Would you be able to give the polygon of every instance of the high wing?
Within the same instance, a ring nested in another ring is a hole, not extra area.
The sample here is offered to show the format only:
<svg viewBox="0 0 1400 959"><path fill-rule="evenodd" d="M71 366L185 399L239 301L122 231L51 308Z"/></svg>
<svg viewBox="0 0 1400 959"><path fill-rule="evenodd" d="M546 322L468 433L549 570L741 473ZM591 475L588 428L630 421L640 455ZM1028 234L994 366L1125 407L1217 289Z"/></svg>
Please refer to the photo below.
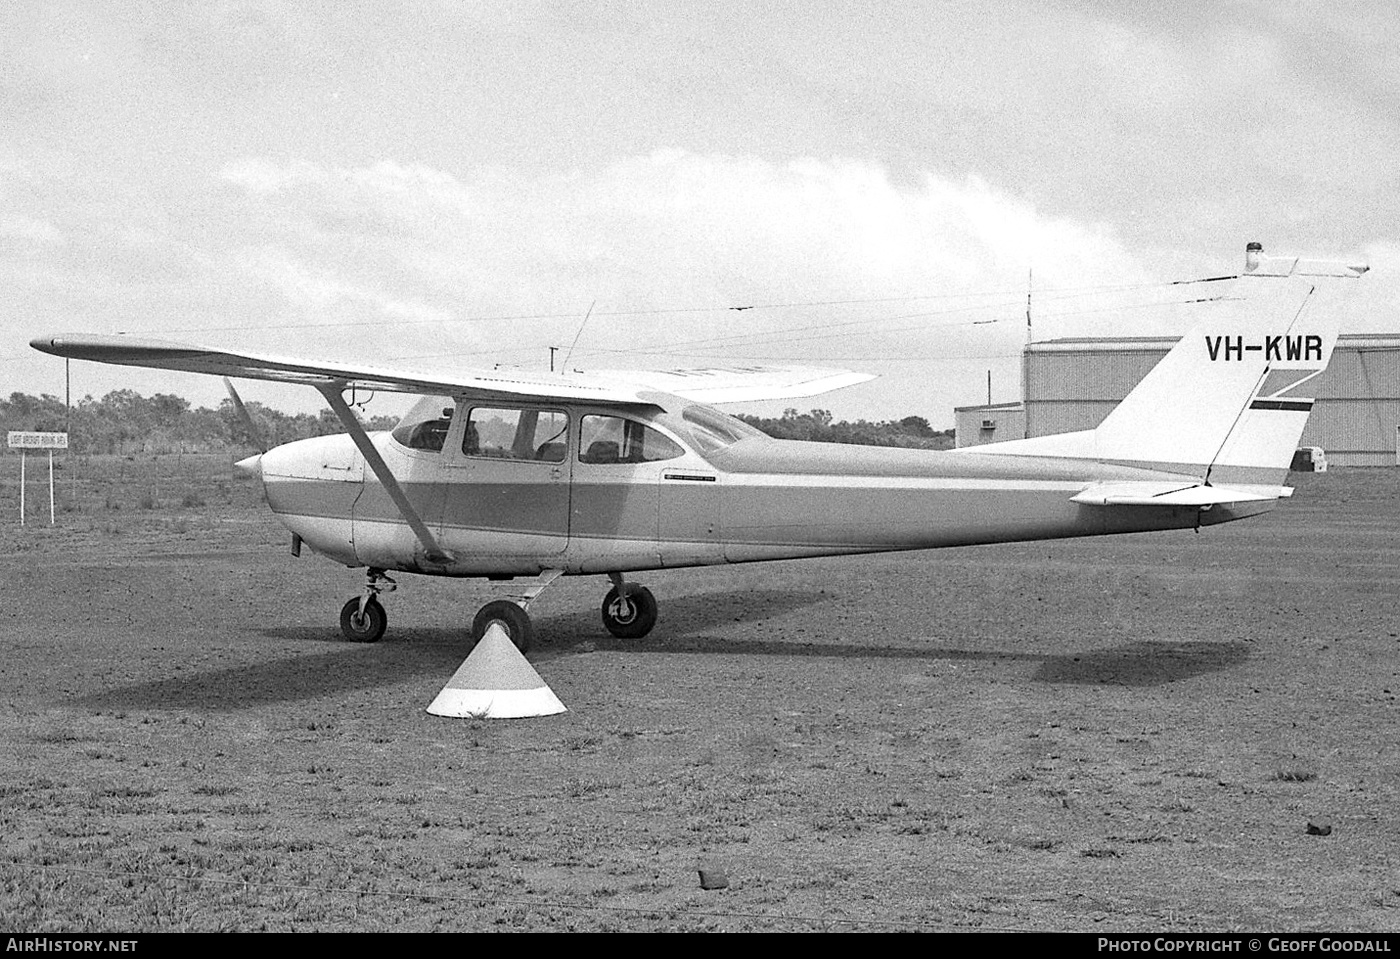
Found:
<svg viewBox="0 0 1400 959"><path fill-rule="evenodd" d="M658 371L596 371L595 376L650 389L706 403L722 403L808 397L874 379L872 374L808 367L766 366L720 367Z"/></svg>
<svg viewBox="0 0 1400 959"><path fill-rule="evenodd" d="M660 371L611 371L557 375L509 370L469 370L428 373L326 361L309 362L298 359L232 351L121 335L65 334L35 338L30 345L40 351L68 358L233 377L305 384L320 389L334 387L425 394L445 394L486 398L521 397L623 404L647 404L647 392L663 392L700 402L719 403L809 396L872 379L869 374L805 367L752 366Z"/></svg>

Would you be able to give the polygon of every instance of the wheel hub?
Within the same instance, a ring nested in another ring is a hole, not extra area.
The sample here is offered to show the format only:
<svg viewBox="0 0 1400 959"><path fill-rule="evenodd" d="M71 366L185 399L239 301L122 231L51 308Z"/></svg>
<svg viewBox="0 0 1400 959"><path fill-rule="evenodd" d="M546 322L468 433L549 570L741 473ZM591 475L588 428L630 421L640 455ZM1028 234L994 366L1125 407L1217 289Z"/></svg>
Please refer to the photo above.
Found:
<svg viewBox="0 0 1400 959"><path fill-rule="evenodd" d="M609 606L609 612L616 621L623 624L630 623L636 616L636 605L625 597L619 597Z"/></svg>

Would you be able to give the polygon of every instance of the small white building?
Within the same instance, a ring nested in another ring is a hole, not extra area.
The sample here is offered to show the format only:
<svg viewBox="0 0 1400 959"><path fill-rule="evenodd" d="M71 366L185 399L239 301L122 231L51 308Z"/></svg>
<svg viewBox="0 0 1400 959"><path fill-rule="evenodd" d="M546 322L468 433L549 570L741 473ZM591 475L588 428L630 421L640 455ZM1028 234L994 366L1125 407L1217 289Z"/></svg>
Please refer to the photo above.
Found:
<svg viewBox="0 0 1400 959"><path fill-rule="evenodd" d="M1022 403L1003 403L955 408L955 443L957 447L974 446L1026 437L1026 410Z"/></svg>

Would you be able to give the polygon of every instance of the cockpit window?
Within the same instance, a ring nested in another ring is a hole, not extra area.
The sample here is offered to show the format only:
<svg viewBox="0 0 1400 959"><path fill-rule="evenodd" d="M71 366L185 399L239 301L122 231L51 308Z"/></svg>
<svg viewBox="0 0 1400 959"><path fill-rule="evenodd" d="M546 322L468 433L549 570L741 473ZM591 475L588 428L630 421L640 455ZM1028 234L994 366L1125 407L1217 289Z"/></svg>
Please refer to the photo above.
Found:
<svg viewBox="0 0 1400 959"><path fill-rule="evenodd" d="M450 429L455 403L449 396L426 396L418 400L391 433L395 440L410 449L431 452L440 452Z"/></svg>
<svg viewBox="0 0 1400 959"><path fill-rule="evenodd" d="M700 405L691 405L683 411L682 416L689 429L690 435L696 446L703 452L713 452L727 447L738 440L766 435L755 428L714 408Z"/></svg>
<svg viewBox="0 0 1400 959"><path fill-rule="evenodd" d="M463 435L462 452L467 456L548 462L563 462L567 451L568 416L560 411L519 408L475 407L470 410Z"/></svg>
<svg viewBox="0 0 1400 959"><path fill-rule="evenodd" d="M596 464L633 464L674 459L684 454L684 449L662 433L637 421L609 415L589 415L583 417L580 435L579 462Z"/></svg>

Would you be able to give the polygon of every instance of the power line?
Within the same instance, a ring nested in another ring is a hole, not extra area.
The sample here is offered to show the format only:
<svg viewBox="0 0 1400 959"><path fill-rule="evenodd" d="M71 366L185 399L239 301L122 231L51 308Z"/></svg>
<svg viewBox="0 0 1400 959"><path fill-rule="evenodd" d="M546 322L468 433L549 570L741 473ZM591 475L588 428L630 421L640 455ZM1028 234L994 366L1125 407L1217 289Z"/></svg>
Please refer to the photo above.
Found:
<svg viewBox="0 0 1400 959"><path fill-rule="evenodd" d="M380 328L405 326L571 319L578 314L571 312L538 312L509 314L484 314L468 316L442 316L430 318L381 317L371 320L295 323L279 322L214 326L172 327L132 327L127 332L170 334L256 331L267 330L346 329L368 327ZM619 317L736 311L787 309L803 307L839 306L936 300L1023 296L1021 291L998 291L927 294L817 300L798 300L736 305L728 304L680 306L642 309L594 311L593 316ZM1037 291L1037 295L1080 296L1112 291L1157 288L1228 279L1234 277L1210 277L1181 280L1128 284L1108 284L1053 288Z"/></svg>
<svg viewBox="0 0 1400 959"><path fill-rule="evenodd" d="M968 304L944 309L861 318L833 323L822 323L682 341L673 346L701 346L728 343L757 346L777 342L832 338L828 331L886 323L893 321L1009 308L1022 302L1020 291L996 291L990 292L778 302L739 307L727 306L682 307L635 310L590 311L590 316L618 317L715 312L758 309L769 310L821 306L831 306L936 300L1007 298L1003 301ZM412 320L387 318L365 321L290 324L286 323L151 329L132 328L131 332L158 332L163 334L237 332L273 329L278 330L334 329L453 323L517 321L531 319L561 319L577 317L576 313L522 313ZM1108 292L1174 287L1232 279L1228 276L1147 283L1054 288L1036 291L1039 302L1071 299ZM1044 316L1061 317L1195 303L1200 299L1040 313ZM881 330L876 333L901 332L933 326L990 325L1012 319L1008 316L946 324L930 324ZM473 356L477 353L435 353L425 354L402 354L386 358L396 360ZM600 348L585 351L586 356L602 353L657 355L652 349ZM0 356L0 363L32 360L32 355ZM820 336L795 338L790 335L811 330L824 330Z"/></svg>

